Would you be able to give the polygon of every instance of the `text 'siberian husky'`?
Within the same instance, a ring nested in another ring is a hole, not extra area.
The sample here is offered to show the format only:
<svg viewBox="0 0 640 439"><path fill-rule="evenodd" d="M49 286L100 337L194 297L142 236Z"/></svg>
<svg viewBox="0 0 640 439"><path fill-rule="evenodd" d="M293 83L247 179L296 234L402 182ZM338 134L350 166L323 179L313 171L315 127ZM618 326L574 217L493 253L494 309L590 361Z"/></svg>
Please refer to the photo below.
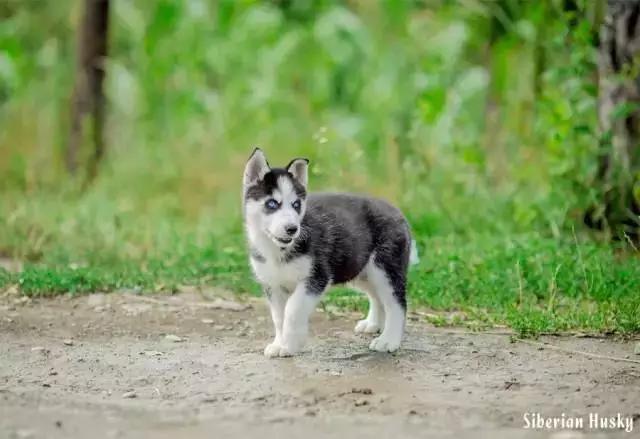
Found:
<svg viewBox="0 0 640 439"><path fill-rule="evenodd" d="M356 324L355 331L361 333L381 333L370 342L370 349L383 352L395 352L400 346L405 326L407 273L409 264L418 258L407 221L399 210L386 202L375 198L343 193L308 193L308 159L294 159L284 168L270 167L262 150L255 149L245 167L243 182L243 205L245 225L248 241L251 266L269 301L276 337L263 351L267 357L290 356L302 351L307 334L309 318L324 293L333 285L349 283L352 287L365 291L369 298L369 309L367 317Z"/></svg>

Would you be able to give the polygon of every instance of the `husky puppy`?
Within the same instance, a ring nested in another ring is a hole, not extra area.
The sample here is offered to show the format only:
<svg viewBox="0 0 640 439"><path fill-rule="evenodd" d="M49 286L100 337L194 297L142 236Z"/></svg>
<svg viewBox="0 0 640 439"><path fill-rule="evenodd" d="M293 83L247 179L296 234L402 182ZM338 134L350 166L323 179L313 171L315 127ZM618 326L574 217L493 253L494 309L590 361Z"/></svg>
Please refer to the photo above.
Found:
<svg viewBox="0 0 640 439"><path fill-rule="evenodd" d="M269 301L276 338L263 350L266 357L284 357L294 355L302 349L307 335L309 318L323 294L332 285L348 283L365 292L369 298L369 310L366 319L359 321L355 327L357 333L382 333L368 346L372 351L393 352L399 348L404 332L406 308L406 286L408 266L417 257L407 221L399 210L382 200L352 194L334 193L307 193L309 160L302 158L293 159L285 168L270 167L262 150L255 148L246 165L243 180L243 209L251 266Z"/></svg>

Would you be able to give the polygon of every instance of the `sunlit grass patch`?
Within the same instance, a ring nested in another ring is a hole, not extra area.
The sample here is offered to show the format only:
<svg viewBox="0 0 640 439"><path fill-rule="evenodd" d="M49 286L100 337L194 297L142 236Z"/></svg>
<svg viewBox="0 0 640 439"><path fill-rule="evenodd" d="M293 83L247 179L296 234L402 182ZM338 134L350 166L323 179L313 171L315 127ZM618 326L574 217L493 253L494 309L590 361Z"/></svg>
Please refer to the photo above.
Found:
<svg viewBox="0 0 640 439"><path fill-rule="evenodd" d="M576 330L621 333L638 332L640 328L640 268L637 255L620 253L604 245L572 238L554 239L533 234L494 237L489 235L437 237L418 236L422 261L411 269L409 287L409 307L418 317L438 326L460 325L475 329L485 329L497 325L507 325L522 335L530 336L542 333ZM218 230L204 239L177 222L164 231L167 243L142 253L114 252L87 254L85 262L77 256L86 251L97 251L94 247L86 248L84 240L92 233L51 244L39 262L26 262L21 272L13 273L0 269L0 284L4 288L13 285L25 294L38 297L70 292L74 294L101 291L135 290L141 292L176 291L180 285L212 285L242 294L262 294L249 270L241 227L233 223L222 232ZM366 312L366 298L346 288L337 288L326 297L325 303L347 310ZM125 240L115 245L126 247Z"/></svg>

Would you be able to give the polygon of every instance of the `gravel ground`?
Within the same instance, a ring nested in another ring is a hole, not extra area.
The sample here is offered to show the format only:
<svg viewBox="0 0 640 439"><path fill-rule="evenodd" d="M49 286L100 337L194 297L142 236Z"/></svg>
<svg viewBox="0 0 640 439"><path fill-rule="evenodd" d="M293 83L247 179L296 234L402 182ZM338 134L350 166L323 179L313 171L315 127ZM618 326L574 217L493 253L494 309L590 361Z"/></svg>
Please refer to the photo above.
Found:
<svg viewBox="0 0 640 439"><path fill-rule="evenodd" d="M461 329L440 329L410 320L403 349L394 355L368 352L368 337L354 334L355 314L315 313L308 352L291 359L266 359L261 352L272 334L268 311L261 301L240 302L206 297L192 291L174 296L117 294L30 300L9 294L0 299L0 438L129 438L294 437L388 437L523 438L640 437L640 363L632 341L568 337L553 337L539 340L557 347L632 360L616 361L557 350L548 345L512 343L508 334L468 333ZM537 412L544 416L584 417L584 429L525 429L524 414ZM633 433L618 429L589 429L589 414L634 416Z"/></svg>

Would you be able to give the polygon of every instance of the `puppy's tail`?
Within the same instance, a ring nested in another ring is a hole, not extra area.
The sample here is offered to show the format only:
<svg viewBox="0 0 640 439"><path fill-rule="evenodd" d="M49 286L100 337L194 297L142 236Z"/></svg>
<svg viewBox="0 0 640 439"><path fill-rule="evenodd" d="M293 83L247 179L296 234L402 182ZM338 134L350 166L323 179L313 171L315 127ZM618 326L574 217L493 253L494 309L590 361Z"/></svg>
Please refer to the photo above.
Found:
<svg viewBox="0 0 640 439"><path fill-rule="evenodd" d="M419 263L419 257L416 242L413 238L411 241L410 247L410 251L409 264L411 265L415 265Z"/></svg>

